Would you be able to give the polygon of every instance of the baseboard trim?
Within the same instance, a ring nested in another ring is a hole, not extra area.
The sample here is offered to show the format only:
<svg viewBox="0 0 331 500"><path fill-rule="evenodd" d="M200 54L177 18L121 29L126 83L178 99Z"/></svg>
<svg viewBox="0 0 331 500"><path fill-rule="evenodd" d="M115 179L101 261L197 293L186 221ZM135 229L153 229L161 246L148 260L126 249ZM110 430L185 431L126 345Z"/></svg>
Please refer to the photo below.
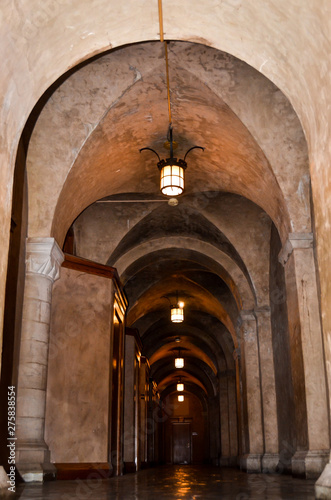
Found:
<svg viewBox="0 0 331 500"><path fill-rule="evenodd" d="M109 478L113 476L113 471L111 466L107 463L54 463L57 470L57 479L60 480L90 479L105 479Z"/></svg>
<svg viewBox="0 0 331 500"><path fill-rule="evenodd" d="M131 473L135 473L136 471L136 466L135 462L124 462L124 474Z"/></svg>

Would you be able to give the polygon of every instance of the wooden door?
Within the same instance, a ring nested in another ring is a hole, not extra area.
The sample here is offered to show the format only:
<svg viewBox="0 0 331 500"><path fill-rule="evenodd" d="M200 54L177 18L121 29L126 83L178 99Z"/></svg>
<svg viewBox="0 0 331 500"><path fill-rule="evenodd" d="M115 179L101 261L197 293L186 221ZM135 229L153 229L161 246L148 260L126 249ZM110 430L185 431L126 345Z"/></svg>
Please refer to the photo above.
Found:
<svg viewBox="0 0 331 500"><path fill-rule="evenodd" d="M172 427L172 460L173 464L191 464L191 424L186 422L173 422Z"/></svg>

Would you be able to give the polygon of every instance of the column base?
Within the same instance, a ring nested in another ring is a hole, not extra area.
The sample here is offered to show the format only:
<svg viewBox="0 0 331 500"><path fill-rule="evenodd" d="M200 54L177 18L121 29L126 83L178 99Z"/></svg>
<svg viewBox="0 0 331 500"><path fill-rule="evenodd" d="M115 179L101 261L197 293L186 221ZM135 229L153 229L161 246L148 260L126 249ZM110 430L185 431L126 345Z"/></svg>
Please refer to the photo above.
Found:
<svg viewBox="0 0 331 500"><path fill-rule="evenodd" d="M6 473L3 467L4 466L0 466L0 490L1 494L5 493L10 485L8 482L9 480L9 478Z"/></svg>
<svg viewBox="0 0 331 500"><path fill-rule="evenodd" d="M16 467L24 482L43 482L47 480L51 480L56 479L56 468L50 461L50 451L45 443L26 443L18 441L17 443L16 458Z"/></svg>
<svg viewBox="0 0 331 500"><path fill-rule="evenodd" d="M41 483L50 480L55 480L57 471L53 463L21 463L16 465L18 471L24 482L28 483L29 482L39 482Z"/></svg>
<svg viewBox="0 0 331 500"><path fill-rule="evenodd" d="M248 473L260 473L262 468L261 467L261 461L262 455L260 454L248 454L243 456L242 456L240 460L240 468Z"/></svg>
<svg viewBox="0 0 331 500"><path fill-rule="evenodd" d="M278 471L279 465L279 454L267 453L263 455L261 465L262 463L262 472L265 473L275 473Z"/></svg>
<svg viewBox="0 0 331 500"><path fill-rule="evenodd" d="M329 450L311 450L307 452L305 460L305 473L306 479L316 479L320 476L328 462L329 462L330 452Z"/></svg>
<svg viewBox="0 0 331 500"><path fill-rule="evenodd" d="M237 457L220 457L219 460L219 464L217 464L221 467L236 467L237 465L237 461L238 461Z"/></svg>
<svg viewBox="0 0 331 500"><path fill-rule="evenodd" d="M319 478L315 485L315 498L318 499L331 499L331 464L329 463L328 463L325 468L322 474Z"/></svg>
<svg viewBox="0 0 331 500"><path fill-rule="evenodd" d="M306 470L306 468L305 459L308 452L306 451L296 451L291 460L292 468L292 476L294 477L301 478L305 478Z"/></svg>

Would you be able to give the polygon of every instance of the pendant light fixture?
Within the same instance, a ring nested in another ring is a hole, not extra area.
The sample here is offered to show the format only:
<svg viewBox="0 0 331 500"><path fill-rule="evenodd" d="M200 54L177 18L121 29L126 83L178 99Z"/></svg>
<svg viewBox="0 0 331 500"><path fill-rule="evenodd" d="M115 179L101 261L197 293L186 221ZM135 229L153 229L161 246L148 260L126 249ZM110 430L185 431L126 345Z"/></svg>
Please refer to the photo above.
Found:
<svg viewBox="0 0 331 500"><path fill-rule="evenodd" d="M179 392L183 392L184 390L184 385L181 381L181 378L179 378L179 380L177 384L177 391Z"/></svg>
<svg viewBox="0 0 331 500"><path fill-rule="evenodd" d="M195 149L200 149L204 150L206 148L199 146L193 146L187 151L183 159L178 159L173 157L174 143L173 138L170 94L169 73L168 56L167 43L163 37L162 1L159 1L159 12L160 34L160 41L164 43L165 53L166 71L167 93L168 103L169 125L166 146L169 147L170 153L170 157L162 160L156 151L148 147L141 148L140 152L147 150L151 151L156 154L159 160L157 166L160 171L160 190L163 195L171 197L175 197L182 194L185 188L185 171L187 167L186 158L189 152Z"/></svg>
<svg viewBox="0 0 331 500"><path fill-rule="evenodd" d="M171 322L175 323L179 323L183 322L184 318L184 305L185 305L183 301L178 301L178 290L176 293L176 300L175 304L172 302L168 296L163 296L163 298L165 298L169 301L170 305L170 316Z"/></svg>
<svg viewBox="0 0 331 500"><path fill-rule="evenodd" d="M178 298L178 290L176 293L176 303L175 305L171 305L171 321L175 323L179 323L183 322L184 318L184 302L180 301L179 303Z"/></svg>
<svg viewBox="0 0 331 500"><path fill-rule="evenodd" d="M171 307L171 321L175 323L179 323L183 322L184 318L184 311L183 307L179 307L179 306L177 303L176 305Z"/></svg>
<svg viewBox="0 0 331 500"><path fill-rule="evenodd" d="M184 367L184 359L182 356L181 358L180 349L178 349L178 355L175 359L175 368L180 369Z"/></svg>
<svg viewBox="0 0 331 500"><path fill-rule="evenodd" d="M184 395L178 395L178 401L180 402L184 402Z"/></svg>

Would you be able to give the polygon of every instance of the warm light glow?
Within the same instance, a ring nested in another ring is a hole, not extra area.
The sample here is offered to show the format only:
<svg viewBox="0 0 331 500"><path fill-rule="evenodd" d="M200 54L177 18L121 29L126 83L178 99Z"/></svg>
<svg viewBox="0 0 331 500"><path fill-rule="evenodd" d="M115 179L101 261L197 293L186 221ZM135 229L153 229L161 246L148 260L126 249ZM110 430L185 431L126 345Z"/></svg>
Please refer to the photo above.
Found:
<svg viewBox="0 0 331 500"><path fill-rule="evenodd" d="M177 196L183 193L184 187L184 168L177 165L166 165L161 169L160 182L160 189L162 193L167 196Z"/></svg>
<svg viewBox="0 0 331 500"><path fill-rule="evenodd" d="M179 357L177 358L175 358L175 367L178 368L183 368L184 366L184 359Z"/></svg>
<svg viewBox="0 0 331 500"><path fill-rule="evenodd" d="M176 306L171 308L171 321L175 323L178 323L183 322L184 318L184 312L182 308Z"/></svg>
<svg viewBox="0 0 331 500"><path fill-rule="evenodd" d="M178 382L177 385L177 391L180 392L184 391L184 384L180 382Z"/></svg>
<svg viewBox="0 0 331 500"><path fill-rule="evenodd" d="M183 309L185 304L183 304L185 303L181 301L178 303L178 307L182 309Z"/></svg>
<svg viewBox="0 0 331 500"><path fill-rule="evenodd" d="M184 395L178 395L178 400L179 402L183 402L184 400Z"/></svg>

